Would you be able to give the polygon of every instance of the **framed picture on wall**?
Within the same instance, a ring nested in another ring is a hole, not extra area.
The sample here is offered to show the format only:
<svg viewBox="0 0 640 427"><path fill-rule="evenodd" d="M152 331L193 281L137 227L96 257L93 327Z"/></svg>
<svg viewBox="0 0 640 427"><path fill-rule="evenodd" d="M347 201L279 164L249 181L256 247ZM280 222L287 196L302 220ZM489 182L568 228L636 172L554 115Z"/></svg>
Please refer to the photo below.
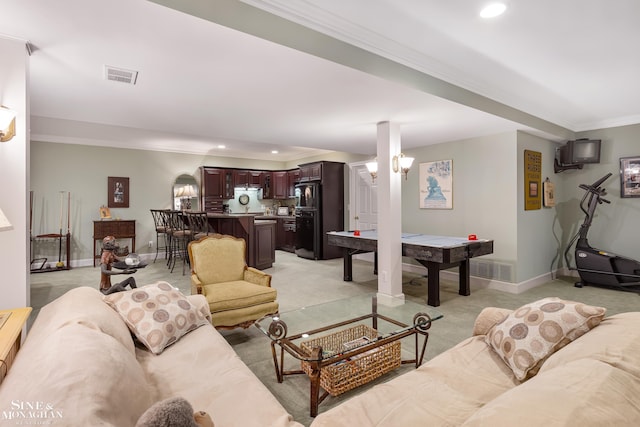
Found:
<svg viewBox="0 0 640 427"><path fill-rule="evenodd" d="M110 210L108 207L102 206L99 209L100 217L101 221L103 219L111 219L111 215Z"/></svg>
<svg viewBox="0 0 640 427"><path fill-rule="evenodd" d="M628 157L620 158L620 175L621 197L624 198L640 197L640 156Z"/></svg>
<svg viewBox="0 0 640 427"><path fill-rule="evenodd" d="M129 177L108 177L108 208L129 208Z"/></svg>
<svg viewBox="0 0 640 427"><path fill-rule="evenodd" d="M420 182L419 187L420 209L453 209L453 203L452 168L452 159L425 163L421 163L419 168Z"/></svg>

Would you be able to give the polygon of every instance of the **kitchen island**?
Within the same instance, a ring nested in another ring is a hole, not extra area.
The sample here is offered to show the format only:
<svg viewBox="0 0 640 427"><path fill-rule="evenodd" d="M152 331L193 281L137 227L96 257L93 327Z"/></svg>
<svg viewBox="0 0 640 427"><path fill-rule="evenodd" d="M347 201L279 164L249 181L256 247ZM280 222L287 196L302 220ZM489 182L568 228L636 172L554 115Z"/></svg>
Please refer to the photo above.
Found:
<svg viewBox="0 0 640 427"><path fill-rule="evenodd" d="M209 223L214 232L244 239L246 243L246 255L247 265L262 270L272 267L275 260L276 230L276 221L258 214L246 213L248 214L227 214L213 213L209 212L207 215Z"/></svg>

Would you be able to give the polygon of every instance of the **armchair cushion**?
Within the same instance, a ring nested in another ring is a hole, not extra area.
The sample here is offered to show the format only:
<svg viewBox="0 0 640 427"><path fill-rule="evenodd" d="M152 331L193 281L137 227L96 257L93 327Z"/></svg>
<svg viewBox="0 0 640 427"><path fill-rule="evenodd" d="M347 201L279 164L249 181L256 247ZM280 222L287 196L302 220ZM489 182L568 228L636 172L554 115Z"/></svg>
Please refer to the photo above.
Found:
<svg viewBox="0 0 640 427"><path fill-rule="evenodd" d="M194 242L190 243L189 247L189 251L194 272L202 283L207 284L234 281L243 279L246 266L245 253L246 244L243 240L235 238L231 236L213 235ZM210 260L215 260L215 262L210 262Z"/></svg>
<svg viewBox="0 0 640 427"><path fill-rule="evenodd" d="M259 285L241 280L223 283L212 284L203 286L203 293L206 298L212 313L220 311L232 310L261 304L275 301L278 292L273 288Z"/></svg>

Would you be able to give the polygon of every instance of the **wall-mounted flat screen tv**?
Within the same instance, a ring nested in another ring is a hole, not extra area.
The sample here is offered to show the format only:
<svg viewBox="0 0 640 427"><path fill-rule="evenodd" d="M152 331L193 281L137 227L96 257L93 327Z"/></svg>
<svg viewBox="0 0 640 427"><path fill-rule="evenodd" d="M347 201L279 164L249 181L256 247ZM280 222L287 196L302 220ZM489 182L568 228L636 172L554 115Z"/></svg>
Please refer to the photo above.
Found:
<svg viewBox="0 0 640 427"><path fill-rule="evenodd" d="M562 165L570 165L594 163L600 163L601 140L581 139L569 141L563 146L559 148L559 163Z"/></svg>

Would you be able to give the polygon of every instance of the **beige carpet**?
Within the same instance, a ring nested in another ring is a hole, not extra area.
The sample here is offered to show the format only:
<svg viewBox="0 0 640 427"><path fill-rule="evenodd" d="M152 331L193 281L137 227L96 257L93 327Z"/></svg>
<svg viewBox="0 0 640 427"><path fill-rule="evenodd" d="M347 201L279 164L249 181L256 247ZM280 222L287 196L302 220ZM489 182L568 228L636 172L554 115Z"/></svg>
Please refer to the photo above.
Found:
<svg viewBox="0 0 640 427"><path fill-rule="evenodd" d="M469 297L458 296L456 282L444 281L441 285L441 305L438 309L444 314L444 318L435 322L431 329L426 358L427 360L444 351L470 335L475 317L486 306L512 308L548 296L554 296L606 307L609 314L638 310L640 298L637 294L593 287L575 288L571 280L555 280L518 295L486 289L477 289L472 286L472 293ZM371 264L354 260L353 282L343 282L342 277L342 260L314 261L299 258L289 253L277 251L275 265L266 271L273 275L273 287L277 289L281 312L292 310L300 307L377 291L377 278L373 274ZM221 332L243 360L297 420L305 425L310 425L308 401L309 383L305 376L288 376L282 384L277 383L268 340L256 327L244 330L240 329ZM79 286L99 286L100 268L87 267L58 272L31 274L31 302L34 309L30 322L34 319L40 307L61 295L69 289ZM139 286L161 280L167 281L185 293L190 293L189 276L181 274L182 266L177 266L173 274L169 272L162 259L134 274ZM403 289L407 299L424 304L426 300L426 279L416 274L404 274ZM366 386L337 397L329 397L320 406L321 412L365 390ZM411 365L406 365L368 385L386 381L411 369ZM403 354L412 351L412 340L403 341ZM287 366L295 367L298 363L290 356L286 361ZM122 280L125 276L113 276L112 283ZM327 323L331 323L331 313L327 313Z"/></svg>

